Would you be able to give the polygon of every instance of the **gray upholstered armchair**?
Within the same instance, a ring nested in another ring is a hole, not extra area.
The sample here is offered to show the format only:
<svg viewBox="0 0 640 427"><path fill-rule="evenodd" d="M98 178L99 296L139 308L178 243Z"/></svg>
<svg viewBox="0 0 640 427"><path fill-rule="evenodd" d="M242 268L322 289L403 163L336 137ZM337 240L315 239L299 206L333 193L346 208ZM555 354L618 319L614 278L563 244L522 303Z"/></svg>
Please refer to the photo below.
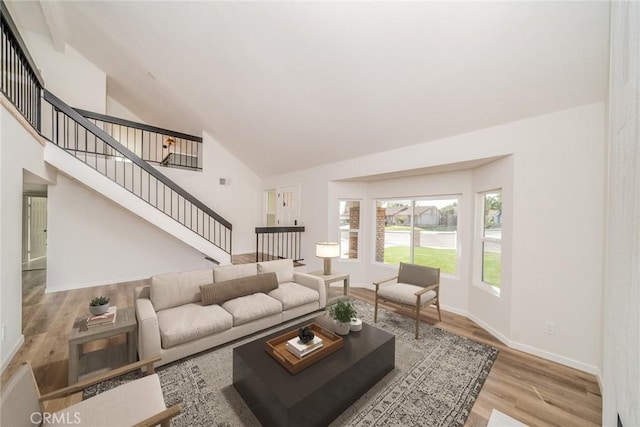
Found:
<svg viewBox="0 0 640 427"><path fill-rule="evenodd" d="M1 398L0 426L59 426L71 424L86 426L126 426L147 427L156 426L169 427L171 418L181 413L179 404L166 409L158 375L154 374L153 363L158 362L159 358L152 358L125 366L54 392L41 395L29 362L22 365L3 387ZM113 389L104 392L54 413L45 412L43 402L48 400L61 398L80 391L89 386L141 368L146 367L146 376L132 381Z"/></svg>
<svg viewBox="0 0 640 427"><path fill-rule="evenodd" d="M400 306L414 310L416 323L415 328L415 338L417 339L419 335L419 323L420 311L422 307L430 305L436 305L439 320L442 321L441 316L439 302L439 293L440 269L424 266L404 263L400 263L398 275L390 278L375 282L376 292L374 316L374 322L377 322L378 301L396 304ZM397 281L394 283L389 283L393 281Z"/></svg>

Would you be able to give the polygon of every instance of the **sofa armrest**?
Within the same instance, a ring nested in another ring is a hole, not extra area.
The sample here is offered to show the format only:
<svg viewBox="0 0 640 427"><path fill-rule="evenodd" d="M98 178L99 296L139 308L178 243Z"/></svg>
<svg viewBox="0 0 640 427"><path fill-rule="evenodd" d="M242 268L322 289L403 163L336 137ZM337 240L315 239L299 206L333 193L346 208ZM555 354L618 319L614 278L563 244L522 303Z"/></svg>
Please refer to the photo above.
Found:
<svg viewBox="0 0 640 427"><path fill-rule="evenodd" d="M150 300L146 298L139 298L135 300L135 307L138 324L138 351L140 359L145 359L156 355L160 355L161 345L160 333L157 315L153 306Z"/></svg>
<svg viewBox="0 0 640 427"><path fill-rule="evenodd" d="M320 308L326 308L326 287L324 281L322 278L305 273L298 272L294 272L294 282L309 288L318 292L320 297L319 301L320 303Z"/></svg>

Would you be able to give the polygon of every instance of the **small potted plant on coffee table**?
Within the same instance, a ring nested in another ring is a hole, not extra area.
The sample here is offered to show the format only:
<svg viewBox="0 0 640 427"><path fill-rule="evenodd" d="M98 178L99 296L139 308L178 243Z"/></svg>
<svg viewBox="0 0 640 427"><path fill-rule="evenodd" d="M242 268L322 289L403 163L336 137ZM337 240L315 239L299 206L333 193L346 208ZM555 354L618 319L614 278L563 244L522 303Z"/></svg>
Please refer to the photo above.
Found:
<svg viewBox="0 0 640 427"><path fill-rule="evenodd" d="M347 335L350 329L351 319L357 315L355 308L352 303L346 300L340 300L329 308L329 315L333 318L336 325L335 332L340 335Z"/></svg>
<svg viewBox="0 0 640 427"><path fill-rule="evenodd" d="M104 296L96 297L91 300L89 304L89 310L91 314L95 316L104 314L108 311L110 299Z"/></svg>

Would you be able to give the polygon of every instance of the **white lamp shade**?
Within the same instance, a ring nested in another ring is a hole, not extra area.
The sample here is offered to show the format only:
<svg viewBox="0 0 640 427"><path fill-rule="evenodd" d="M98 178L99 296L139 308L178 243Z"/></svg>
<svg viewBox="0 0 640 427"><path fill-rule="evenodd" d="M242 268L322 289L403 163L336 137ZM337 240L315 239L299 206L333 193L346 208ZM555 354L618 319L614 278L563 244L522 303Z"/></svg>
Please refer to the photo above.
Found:
<svg viewBox="0 0 640 427"><path fill-rule="evenodd" d="M316 256L322 258L336 258L340 256L340 244L332 242L317 242L316 245Z"/></svg>

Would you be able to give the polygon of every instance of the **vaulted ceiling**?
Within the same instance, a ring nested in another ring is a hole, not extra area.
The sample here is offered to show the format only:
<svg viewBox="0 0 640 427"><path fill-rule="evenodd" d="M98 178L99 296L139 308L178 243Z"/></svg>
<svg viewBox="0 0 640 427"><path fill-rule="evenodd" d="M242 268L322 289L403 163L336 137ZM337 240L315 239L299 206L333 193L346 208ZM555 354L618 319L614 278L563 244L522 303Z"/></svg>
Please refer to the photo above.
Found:
<svg viewBox="0 0 640 427"><path fill-rule="evenodd" d="M486 2L122 2L103 1L61 2L17 2L10 4L19 26L50 35L56 45L68 43L108 74L108 93L150 124L198 134L205 130L260 175L276 174L424 142L606 99L608 87L609 30L609 2L514 1Z"/></svg>

